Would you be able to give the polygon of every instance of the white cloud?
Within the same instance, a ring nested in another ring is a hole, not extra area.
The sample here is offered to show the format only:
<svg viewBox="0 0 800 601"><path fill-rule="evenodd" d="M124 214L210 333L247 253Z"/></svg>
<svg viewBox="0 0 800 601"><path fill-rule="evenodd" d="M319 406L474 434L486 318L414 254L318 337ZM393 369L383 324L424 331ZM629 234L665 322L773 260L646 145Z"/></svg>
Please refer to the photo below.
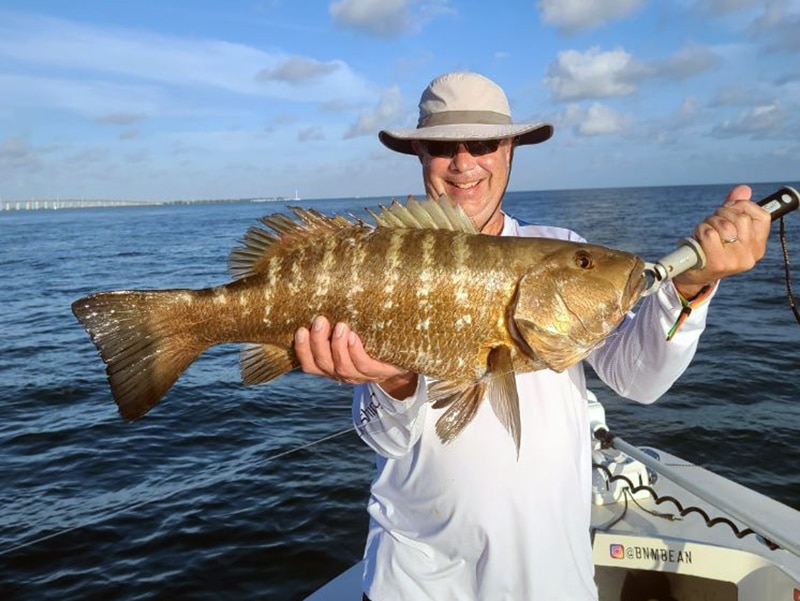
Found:
<svg viewBox="0 0 800 601"><path fill-rule="evenodd" d="M555 119L558 125L571 129L579 136L593 136L614 134L622 132L629 128L633 120L630 116L622 114L601 103L593 103L586 108L577 103L569 103L563 113Z"/></svg>
<svg viewBox="0 0 800 601"><path fill-rule="evenodd" d="M579 134L588 136L599 135L607 135L621 132L626 128L628 119L624 116L614 111L610 108L604 105L597 103L593 103L587 109L584 119L577 129Z"/></svg>
<svg viewBox="0 0 800 601"><path fill-rule="evenodd" d="M384 91L375 109L361 111L356 123L352 125L344 135L345 139L366 135L376 135L380 129L404 117L406 113L399 87L395 86Z"/></svg>
<svg viewBox="0 0 800 601"><path fill-rule="evenodd" d="M317 141L325 140L325 135L323 129L319 126L312 126L299 130L298 132L297 140L300 142Z"/></svg>
<svg viewBox="0 0 800 601"><path fill-rule="evenodd" d="M791 4L789 0L772 0L764 4L763 14L751 23L750 33L758 39L763 41L768 49L776 51L795 52L800 51L800 8L799 3Z"/></svg>
<svg viewBox="0 0 800 601"><path fill-rule="evenodd" d="M604 52L598 47L593 47L586 51L568 50L560 52L555 61L548 66L544 84L550 89L554 100L574 100L626 96L635 93L639 84L647 79L658 78L681 80L708 70L720 62L719 57L706 46L691 45L679 50L667 58L649 62L641 62L622 48Z"/></svg>
<svg viewBox="0 0 800 601"><path fill-rule="evenodd" d="M20 137L6 137L0 144L0 172L6 172L10 170L22 169L28 171L35 171L41 167L41 163L39 157L39 150L31 146L28 141Z"/></svg>
<svg viewBox="0 0 800 601"><path fill-rule="evenodd" d="M786 124L789 119L789 114L779 101L769 104L759 105L741 113L736 119L724 121L713 129L712 133L718 137L731 137L747 135L757 138L769 134L779 134L787 131Z"/></svg>
<svg viewBox="0 0 800 601"><path fill-rule="evenodd" d="M298 100L294 85L300 77L308 84L304 89L302 100L313 102L329 101L335 98L350 101L363 101L371 95L370 87L342 61L319 62L307 57L296 57L278 52L269 53L246 45L210 39L186 38L112 27L99 28L54 18L0 11L0 56L6 63L27 66L36 65L39 69L64 75L68 72L77 79L113 79L116 83L122 78L130 84L157 84L163 87L186 87L219 90L232 94L261 96Z"/></svg>
<svg viewBox="0 0 800 601"><path fill-rule="evenodd" d="M303 84L327 76L342 67L341 63L333 62L324 63L310 58L295 56L290 56L276 66L260 70L256 75L256 79L263 81L275 81L284 82L294 85Z"/></svg>
<svg viewBox="0 0 800 601"><path fill-rule="evenodd" d="M155 86L139 83L119 83L91 78L72 79L67 77L45 76L0 75L0 88L2 92L4 104L9 107L19 109L34 107L44 107L68 112L96 120L109 119L111 115L136 115L142 118L159 112L165 101L164 94Z"/></svg>
<svg viewBox="0 0 800 601"><path fill-rule="evenodd" d="M690 120L700 113L700 110L696 96L688 96L683 101L676 111L674 116L679 120Z"/></svg>
<svg viewBox="0 0 800 601"><path fill-rule="evenodd" d="M643 6L645 0L542 0L537 4L543 21L567 32L571 32L598 27L610 21L628 16Z"/></svg>
<svg viewBox="0 0 800 601"><path fill-rule="evenodd" d="M390 38L419 32L428 22L444 14L450 14L454 12L449 6L449 0L341 0L330 4L329 10L337 27L364 32L374 36Z"/></svg>
<svg viewBox="0 0 800 601"><path fill-rule="evenodd" d="M679 50L672 55L665 59L654 61L649 65L649 69L653 76L663 77L674 80L681 80L706 71L720 64L721 58L708 47L695 44L691 44Z"/></svg>
<svg viewBox="0 0 800 601"><path fill-rule="evenodd" d="M632 55L621 49L602 51L596 46L583 53L573 49L559 52L555 62L549 65L543 82L551 91L554 98L560 100L569 100L630 95L636 91L634 77L643 70L636 62Z"/></svg>
<svg viewBox="0 0 800 601"><path fill-rule="evenodd" d="M716 16L720 16L746 9L756 7L762 4L764 0L696 0L693 5L702 12Z"/></svg>
<svg viewBox="0 0 800 601"><path fill-rule="evenodd" d="M146 117L140 113L133 113L117 112L115 113L109 113L97 118L97 122L114 125L129 125L141 121Z"/></svg>
<svg viewBox="0 0 800 601"><path fill-rule="evenodd" d="M774 89L770 86L769 97L766 97L764 91L751 86L743 89L739 82L721 86L709 101L709 105L713 107L745 106L749 107L755 104L768 104L771 97L774 96Z"/></svg>

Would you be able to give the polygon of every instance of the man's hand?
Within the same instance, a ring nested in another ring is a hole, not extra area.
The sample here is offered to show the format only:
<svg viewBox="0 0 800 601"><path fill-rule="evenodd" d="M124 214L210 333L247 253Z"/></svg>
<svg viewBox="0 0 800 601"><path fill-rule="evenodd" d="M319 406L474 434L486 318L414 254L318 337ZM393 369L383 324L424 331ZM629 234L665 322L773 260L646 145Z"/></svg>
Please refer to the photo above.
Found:
<svg viewBox="0 0 800 601"><path fill-rule="evenodd" d="M305 373L325 376L340 382L351 384L358 384L370 382L379 384L387 393L399 400L412 395L417 386L417 375L395 366L375 360L367 354L358 335L345 323L339 323L332 329L329 321L323 316L316 316L310 329L304 328L298 329L295 335L295 353Z"/></svg>
<svg viewBox="0 0 800 601"><path fill-rule="evenodd" d="M695 297L704 287L715 283L721 279L750 269L764 256L770 230L771 218L768 212L750 200L753 191L747 186L740 185L734 188L720 207L695 228L694 237L700 244L706 256L706 266L701 270L691 269L674 278L673 282L680 294L687 299Z"/></svg>

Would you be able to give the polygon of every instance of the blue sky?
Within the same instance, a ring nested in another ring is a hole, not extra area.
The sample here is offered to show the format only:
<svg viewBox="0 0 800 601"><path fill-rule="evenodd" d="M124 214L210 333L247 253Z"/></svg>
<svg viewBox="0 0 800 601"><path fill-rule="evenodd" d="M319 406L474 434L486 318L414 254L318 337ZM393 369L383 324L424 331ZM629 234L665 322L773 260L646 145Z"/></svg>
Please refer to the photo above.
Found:
<svg viewBox="0 0 800 601"><path fill-rule="evenodd" d="M516 121L547 121L555 124L556 136L546 144L517 150L510 190L798 180L800 171L800 0L529 0L525 1L391 0L139 1L135 2L6 0L0 5L0 199L99 198L158 200L299 195L304 198L404 195L421 191L419 164L413 157L394 154L377 142L379 128L415 125L419 94L434 76L449 70L475 70L492 78L506 89Z"/></svg>

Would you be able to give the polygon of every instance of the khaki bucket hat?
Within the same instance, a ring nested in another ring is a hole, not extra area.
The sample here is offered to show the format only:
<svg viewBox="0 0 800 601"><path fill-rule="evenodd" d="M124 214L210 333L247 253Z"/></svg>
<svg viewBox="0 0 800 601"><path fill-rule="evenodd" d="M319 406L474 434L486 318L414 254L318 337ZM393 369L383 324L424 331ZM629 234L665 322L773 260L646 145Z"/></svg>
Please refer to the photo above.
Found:
<svg viewBox="0 0 800 601"><path fill-rule="evenodd" d="M535 144L546 141L553 135L553 126L545 123L513 124L507 98L502 88L491 80L479 74L468 72L455 72L442 75L434 79L424 91L419 102L419 117L417 129L382 129L378 135L381 142L392 150L407 154L416 155L412 145L413 140L431 140L454 141L497 139L514 137L516 145Z"/></svg>

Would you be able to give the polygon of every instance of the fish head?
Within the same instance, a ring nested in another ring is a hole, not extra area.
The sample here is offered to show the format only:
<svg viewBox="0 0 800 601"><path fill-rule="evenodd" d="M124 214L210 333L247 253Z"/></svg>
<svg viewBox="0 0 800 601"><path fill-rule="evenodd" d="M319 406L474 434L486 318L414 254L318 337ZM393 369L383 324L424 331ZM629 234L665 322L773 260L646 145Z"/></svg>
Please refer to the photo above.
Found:
<svg viewBox="0 0 800 601"><path fill-rule="evenodd" d="M552 370L561 371L584 358L614 330L638 301L646 287L643 260L632 254L599 246L563 241L560 245L525 273L519 280L514 301L509 308L509 324L512 336L524 353L539 360Z"/></svg>

